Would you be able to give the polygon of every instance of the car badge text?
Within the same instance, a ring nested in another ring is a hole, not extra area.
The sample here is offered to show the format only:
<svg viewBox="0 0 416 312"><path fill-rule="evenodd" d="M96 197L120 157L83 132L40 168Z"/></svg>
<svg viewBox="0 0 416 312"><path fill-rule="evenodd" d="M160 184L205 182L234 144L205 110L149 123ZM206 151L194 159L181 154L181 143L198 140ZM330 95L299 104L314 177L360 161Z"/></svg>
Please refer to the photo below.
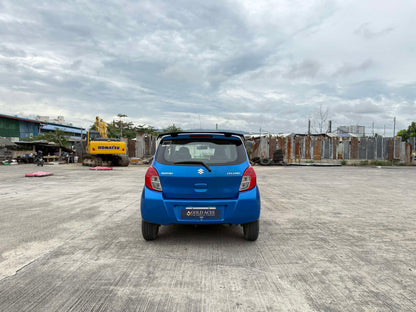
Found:
<svg viewBox="0 0 416 312"><path fill-rule="evenodd" d="M204 172L204 170L202 168L198 170L199 175L200 174L203 174Z"/></svg>

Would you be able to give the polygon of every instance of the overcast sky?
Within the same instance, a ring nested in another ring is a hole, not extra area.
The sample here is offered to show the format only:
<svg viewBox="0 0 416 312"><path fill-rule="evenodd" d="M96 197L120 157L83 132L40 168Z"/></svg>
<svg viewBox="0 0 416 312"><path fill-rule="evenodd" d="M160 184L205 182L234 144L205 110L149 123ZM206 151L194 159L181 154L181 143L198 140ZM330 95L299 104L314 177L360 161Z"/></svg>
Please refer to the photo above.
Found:
<svg viewBox="0 0 416 312"><path fill-rule="evenodd" d="M356 124L365 126L369 134L373 122L379 134L392 134L393 116L397 118L397 129L406 128L410 122L416 120L416 0L296 1L292 0L200 1L37 1L1 0L0 5L0 113L23 116L47 115L54 117L62 115L76 126L90 126L97 115L109 122L119 113L128 115L127 120L139 124L148 124L161 128L173 124L185 128L215 128L216 122L221 129L280 132L306 132L308 119L317 122L320 108L328 110L328 119L333 120L333 127Z"/></svg>

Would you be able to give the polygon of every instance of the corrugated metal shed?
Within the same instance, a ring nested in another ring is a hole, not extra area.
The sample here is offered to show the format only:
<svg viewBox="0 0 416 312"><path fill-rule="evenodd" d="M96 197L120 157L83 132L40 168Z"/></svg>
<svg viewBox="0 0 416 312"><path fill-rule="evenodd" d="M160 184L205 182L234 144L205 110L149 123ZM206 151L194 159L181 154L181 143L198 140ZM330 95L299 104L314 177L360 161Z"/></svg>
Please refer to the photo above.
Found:
<svg viewBox="0 0 416 312"><path fill-rule="evenodd" d="M13 119L9 119L1 116L0 114L0 136L12 138L12 137L19 138L20 134L19 124L19 120Z"/></svg>

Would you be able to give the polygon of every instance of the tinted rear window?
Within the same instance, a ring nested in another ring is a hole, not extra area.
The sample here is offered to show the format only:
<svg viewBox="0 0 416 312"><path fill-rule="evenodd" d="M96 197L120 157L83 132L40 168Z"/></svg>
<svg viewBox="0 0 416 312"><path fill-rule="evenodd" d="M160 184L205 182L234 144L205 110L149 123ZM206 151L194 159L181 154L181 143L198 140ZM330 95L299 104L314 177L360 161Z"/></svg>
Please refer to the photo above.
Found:
<svg viewBox="0 0 416 312"><path fill-rule="evenodd" d="M156 159L157 162L164 164L172 165L176 162L189 161L202 161L208 165L234 165L242 163L246 160L246 153L241 140L230 139L196 138L189 139L177 139L163 140L160 145L157 152Z"/></svg>

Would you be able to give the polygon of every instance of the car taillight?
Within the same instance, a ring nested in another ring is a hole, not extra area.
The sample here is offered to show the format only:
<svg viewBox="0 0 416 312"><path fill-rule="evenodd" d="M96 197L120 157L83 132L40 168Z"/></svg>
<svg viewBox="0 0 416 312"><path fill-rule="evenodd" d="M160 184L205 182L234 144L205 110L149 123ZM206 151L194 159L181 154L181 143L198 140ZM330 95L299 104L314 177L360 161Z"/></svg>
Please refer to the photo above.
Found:
<svg viewBox="0 0 416 312"><path fill-rule="evenodd" d="M145 184L149 189L157 191L162 191L162 188L159 176L157 171L154 167L150 166L147 171L145 177Z"/></svg>
<svg viewBox="0 0 416 312"><path fill-rule="evenodd" d="M240 192L249 190L255 187L256 185L256 175L254 170L250 165L245 171L243 175L239 190Z"/></svg>

